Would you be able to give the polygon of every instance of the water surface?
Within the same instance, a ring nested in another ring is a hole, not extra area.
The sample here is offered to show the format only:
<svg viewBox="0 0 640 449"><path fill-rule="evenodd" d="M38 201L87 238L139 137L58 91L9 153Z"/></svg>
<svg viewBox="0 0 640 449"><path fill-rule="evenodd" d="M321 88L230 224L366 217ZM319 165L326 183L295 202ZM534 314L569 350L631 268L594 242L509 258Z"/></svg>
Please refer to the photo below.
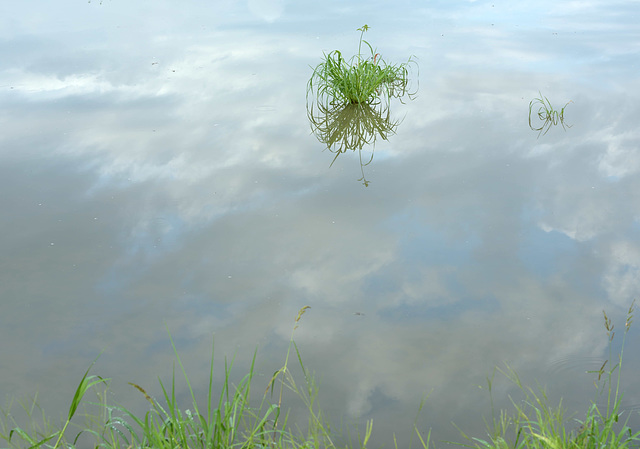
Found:
<svg viewBox="0 0 640 449"><path fill-rule="evenodd" d="M417 424L422 431L433 428L435 439L458 439L453 422L480 437L489 402L484 386L495 365L509 364L528 381L549 385L551 397L565 396L568 408L577 411L594 398L593 377L583 372L597 368L607 355L602 310L606 309L622 331L624 314L640 287L640 157L637 6L636 2L544 3L515 5L511 2L322 2L249 1L245 2L124 2L105 1L0 5L0 202L1 394L21 398L37 391L44 410L63 414L83 371L104 350L93 372L112 379L112 399L143 411L147 404L126 384L133 381L159 397L157 378L171 377L173 356L166 330L171 332L194 385L205 389L213 337L218 370L225 355L235 356L238 377L257 348L257 392L282 363L298 309L310 305L295 334L306 364L321 381L320 403L336 422L374 420L376 445L390 446L392 432L406 442L421 399L429 395ZM415 54L419 63L419 95L415 100L391 105L391 115L402 121L395 135L376 143L373 161L363 169L369 186L364 187L358 154L349 152L336 159L311 133L305 107L305 84L325 51L357 52L358 28L366 22L371 28L365 36L388 61L400 63ZM566 104L567 129L554 125L544 137L528 127L528 106L541 91L557 109ZM623 377L628 408L640 405L640 386L633 376ZM638 331L631 328L625 370L638 368ZM502 379L495 384L496 401L504 403L514 387Z"/></svg>

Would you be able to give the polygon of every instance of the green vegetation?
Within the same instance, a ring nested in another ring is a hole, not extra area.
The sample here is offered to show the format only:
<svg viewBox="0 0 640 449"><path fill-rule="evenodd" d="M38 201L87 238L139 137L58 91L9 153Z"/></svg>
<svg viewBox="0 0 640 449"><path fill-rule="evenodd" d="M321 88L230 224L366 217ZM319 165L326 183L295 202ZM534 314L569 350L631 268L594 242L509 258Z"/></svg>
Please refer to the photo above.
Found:
<svg viewBox="0 0 640 449"><path fill-rule="evenodd" d="M362 176L359 180L367 187L369 183L364 174L364 168L373 160L373 149L369 161L363 161L362 152L364 145L374 144L378 136L386 141L388 136L394 134L399 122L390 119L389 102L390 98L397 98L402 102L405 96L412 100L417 92L410 89L410 72L419 68L413 56L405 63L397 65L387 64L375 49L363 37L369 26L365 25L357 30L361 32L357 54L349 59L345 59L340 51L336 50L324 55L323 62L316 66L307 85L307 112L313 133L335 156L332 165L340 154L350 150L359 152Z"/></svg>
<svg viewBox="0 0 640 449"><path fill-rule="evenodd" d="M604 397L604 405L599 405L597 400L592 402L583 420L575 419L577 430L571 431L566 428L571 424L565 417L567 411L563 408L561 398L558 405L552 405L544 390L537 392L523 385L517 374L510 368L497 370L503 374L524 393L524 399L520 401L511 400L514 410L513 414L502 410L497 418L494 412L492 400L492 422L487 426L490 439L486 440L470 437L462 433L468 442L463 446L478 449L623 449L640 447L640 431L635 432L628 426L630 415L622 422L620 379L623 360L624 343L633 319L635 300L627 311L621 350L616 361L613 360L612 345L614 334L614 326L604 311L604 322L609 344L609 356L598 371L589 372L598 375L595 384L598 389L598 398ZM494 377L487 379L490 395ZM605 366L616 363L605 371Z"/></svg>
<svg viewBox="0 0 640 449"><path fill-rule="evenodd" d="M538 132L538 138L541 134L545 136L553 124L554 127L560 123L566 132L566 127L570 127L573 125L565 125L564 120L564 114L565 108L573 101L570 101L563 106L560 111L554 110L549 100L539 92L539 97L532 100L529 105L529 125L531 129ZM536 115L542 124L538 126L532 123L532 113L535 105L539 105L538 110Z"/></svg>
<svg viewBox="0 0 640 449"><path fill-rule="evenodd" d="M0 438L11 448L65 448L86 447L110 449L189 449L272 448L276 449L364 448L371 446L373 423L367 421L363 435L356 428L356 441L338 446L339 435L334 432L316 402L318 391L313 375L304 366L301 355L294 340L294 334L303 315L310 308L306 305L297 314L283 365L270 379L258 405L250 401L254 370L255 354L248 374L235 386L231 385L230 374L233 362L226 364L223 387L216 399L213 393L213 353L212 349L207 400L206 405L198 404L192 387L174 344L171 340L178 364L191 397L190 409L180 409L176 395L176 377L174 372L170 387L161 382L162 402L155 399L140 385L130 383L152 406L142 417L120 406L107 404L106 396L110 380L88 375L93 362L83 376L71 402L66 420L58 431L42 412L42 418L35 416L35 411L40 411L35 400L22 406L30 419L26 426L19 426L8 407L0 418ZM621 349L615 365L606 370L606 366L614 363L611 350L615 328L605 312L604 317L609 346L609 358L595 374L599 398L604 398L604 406L593 401L576 430L570 432L562 402L552 406L544 391L538 392L523 385L516 373L508 367L499 370L524 393L524 401L512 400L513 412L501 411L496 418L491 397L492 420L488 425L489 439L474 438L462 433L467 442L461 446L479 449L631 449L640 447L640 432L633 432L628 425L629 416L622 422L620 380L625 339L633 320L634 306L633 302L627 313ZM308 425L304 431L289 423L288 413L283 411L283 393L287 389L303 401L307 411ZM85 425L71 424L80 430L72 436L70 424L88 390L95 390L100 402L89 404L98 407L99 413L89 415ZM423 437L414 421L414 431L409 448L415 436L423 449L432 447L431 432ZM299 385L288 365L296 358L305 381ZM490 395L494 379L487 379ZM418 414L425 404L421 401Z"/></svg>
<svg viewBox="0 0 640 449"><path fill-rule="evenodd" d="M362 177L357 181L362 181L366 187L370 183L365 179L364 168L372 162L374 149L371 152L371 156L363 160L362 151L365 145L374 145L378 137L386 141L389 136L394 134L399 122L391 119L388 106L381 106L377 107L367 104L349 104L345 105L319 105L315 111L309 111L309 119L312 126L312 130L320 142L326 145L328 150L335 155L330 165L331 167L338 157L349 150L358 151L359 155Z"/></svg>
<svg viewBox="0 0 640 449"><path fill-rule="evenodd" d="M3 411L0 421L0 438L11 448L66 448L86 447L110 449L227 449L235 448L250 449L306 449L337 448L335 439L340 436L333 431L316 403L318 388L313 376L303 365L302 358L293 338L301 317L310 308L306 305L298 312L283 366L273 374L257 407L251 400L251 389L254 372L255 354L248 374L234 387L231 382L230 374L233 363L225 364L224 382L217 401L213 393L213 349L211 357L207 402L204 406L198 404L192 387L172 339L171 341L178 364L191 397L190 409L180 409L176 395L176 377L174 372L170 386L165 386L161 380L162 402L155 399L139 384L129 384L151 404L150 410L140 417L123 407L106 403L106 396L110 380L88 375L94 361L84 374L72 400L67 419L61 430L56 430L43 412L41 419L33 413L38 409L36 399L22 406L29 419L26 426L19 426L11 412L11 405ZM287 412L282 413L284 390L290 390L303 401L308 413L308 426L304 431L289 423ZM80 429L74 436L68 427L86 393L91 389L95 390L100 401L89 405L97 406L100 413L86 416L87 423L74 426ZM356 442L343 447L367 448L374 425L368 421L362 434L356 429L355 434ZM303 374L304 384L298 385L288 365L295 354ZM429 437L424 437L415 429L424 449L429 445Z"/></svg>
<svg viewBox="0 0 640 449"><path fill-rule="evenodd" d="M10 406L8 411L3 411L3 419L0 420L0 438L6 441L13 447L25 447L21 444L16 444L16 440L26 444L30 448L44 447L45 448L72 447L65 440L65 432L71 421L75 415L82 400L87 391L100 384L108 382L106 380L94 375L90 376L88 374L96 359L91 364L84 374L76 390L71 402L66 419L61 430L55 430L54 427L43 412L37 406L37 395L31 404L22 404L24 410L29 418L28 427L24 429L18 426L10 415ZM42 416L40 426L34 416L34 412L37 407L40 412ZM8 429L9 423L15 424L14 428ZM53 445L47 444L54 441Z"/></svg>
<svg viewBox="0 0 640 449"><path fill-rule="evenodd" d="M388 99L393 97L400 98L406 94L413 95L408 90L410 68L418 65L412 57L406 63L395 65L387 64L382 58L362 36L370 27L366 24L357 30L361 32L357 55L346 61L340 51L336 50L324 55L324 60L315 68L307 86L307 102L311 94L319 104L362 104L375 102L381 97ZM370 51L366 54L362 54L362 46L363 42Z"/></svg>

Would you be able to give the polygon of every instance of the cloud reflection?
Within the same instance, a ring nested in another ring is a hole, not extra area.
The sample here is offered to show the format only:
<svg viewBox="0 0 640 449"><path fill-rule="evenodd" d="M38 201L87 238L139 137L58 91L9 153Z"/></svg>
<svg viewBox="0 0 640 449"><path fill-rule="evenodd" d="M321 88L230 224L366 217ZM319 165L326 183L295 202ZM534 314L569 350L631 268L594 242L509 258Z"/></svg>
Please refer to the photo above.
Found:
<svg viewBox="0 0 640 449"><path fill-rule="evenodd" d="M174 32L161 23L176 11L155 9L149 26L118 16L112 1L75 15L75 24L105 22L95 34L80 24L76 35L65 35L57 24L31 35L31 50L0 69L2 109L1 168L3 338L2 390L25 394L37 383L54 404L67 403L76 376L105 345L100 374L150 387L171 370L171 353L163 323L172 331L196 384L206 377L211 335L215 334L218 354L237 352L239 368L259 345L259 371L268 375L278 367L297 309L311 304L296 337L309 368L317 370L333 416L375 417L385 435L403 425L423 393L432 392L420 422L437 428L440 435L452 435L450 421L472 425L487 405L477 388L497 363L508 362L525 377L565 387L568 405L583 403L592 379L569 373L545 377L549 360L602 356L601 309L619 314L638 290L638 187L637 82L629 78L621 60L617 77L592 79L582 68L611 73L590 54L594 41L584 34L557 46L541 48L533 37L551 38L535 24L563 16L535 16L524 34L514 28L527 20L527 10L484 11L504 19L498 32L461 11L438 10L442 17L467 19L454 36L429 35L423 26L389 25L372 28L402 54L421 48L422 92L418 100L398 108L407 117L394 137L376 147L375 182L366 190L352 183L358 165L328 168L322 145L308 134L303 89L321 45L332 48L342 38L328 27L319 43L303 23L281 31L222 19L205 9L176 15ZM527 104L538 89L572 100L572 133L551 131L538 142L527 126ZM566 26L566 32L588 29L595 24L590 16ZM90 38L77 67L70 58L84 37ZM12 27L16 34L37 32L32 22ZM602 45L609 57L617 38L605 34ZM53 34L65 45L44 45ZM115 383L116 395L127 390ZM574 49L588 48L574 58ZM496 394L510 391L502 384Z"/></svg>

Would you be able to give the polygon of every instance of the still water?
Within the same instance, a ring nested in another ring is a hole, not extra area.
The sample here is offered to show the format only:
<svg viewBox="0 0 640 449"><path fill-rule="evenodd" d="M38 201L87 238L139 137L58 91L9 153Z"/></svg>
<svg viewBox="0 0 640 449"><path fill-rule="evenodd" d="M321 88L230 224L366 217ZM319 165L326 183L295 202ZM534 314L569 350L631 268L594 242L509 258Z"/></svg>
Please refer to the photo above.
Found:
<svg viewBox="0 0 640 449"><path fill-rule="evenodd" d="M144 411L148 405L126 382L134 382L160 398L158 377L170 380L174 358L167 334L170 330L196 391L205 393L212 341L215 337L216 372L222 374L224 356L235 357L235 375L242 377L256 349L257 397L282 363L297 311L310 305L294 335L306 365L320 380L320 404L335 423L374 420L374 446L407 442L421 399L429 396L416 424L437 440L460 439L452 422L472 434L484 436L482 418L490 408L485 383L496 365L510 364L526 382L548 385L550 398L564 397L570 411L579 412L594 398L593 375L607 355L602 313L604 308L622 331L626 309L640 291L640 51L639 4L633 1L553 2L464 1L326 2L261 1L67 1L0 4L0 352L0 395L22 399L38 392L40 405L55 417L62 416L86 367L103 350L92 372L113 379L110 400ZM338 49L349 56L357 51L360 25L371 26L365 37L389 63L417 57L418 98L390 104L390 114L401 122L387 140L335 157L311 132L305 101L306 83L323 53ZM633 326L628 336L623 383L627 410L640 408L640 333ZM529 103L541 94L565 114L566 130L557 124L542 135L528 127ZM497 376L494 386L495 401L501 406L515 387Z"/></svg>

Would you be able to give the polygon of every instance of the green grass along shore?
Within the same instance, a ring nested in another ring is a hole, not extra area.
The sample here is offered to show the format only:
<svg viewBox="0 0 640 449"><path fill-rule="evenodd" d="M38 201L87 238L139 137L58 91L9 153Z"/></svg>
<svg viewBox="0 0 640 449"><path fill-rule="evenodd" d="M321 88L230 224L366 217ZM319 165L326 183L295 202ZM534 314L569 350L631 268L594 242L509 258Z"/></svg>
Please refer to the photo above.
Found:
<svg viewBox="0 0 640 449"><path fill-rule="evenodd" d="M190 409L180 408L175 395L176 380L175 372L170 386L160 382L163 396L161 401L152 398L141 385L130 383L151 405L149 411L140 417L123 407L107 404L106 397L109 380L89 374L93 364L85 372L73 396L65 421L59 426L53 425L46 415L35 417L33 412L39 409L35 400L22 406L31 420L21 427L14 419L9 408L0 413L0 448L75 448L86 447L110 449L254 449L270 448L279 449L362 448L377 447L371 437L374 423L368 421L362 433L356 428L344 444L344 437L332 429L316 402L318 390L312 374L304 367L301 355L294 340L294 334L303 315L310 307L306 306L297 313L283 366L273 374L265 390L260 391L261 401L258 407L250 405L254 364L237 386L232 386L229 377L231 366L225 365L223 389L214 397L213 384L213 352L211 362L207 402L204 407L197 403L191 384L172 340L172 344L178 364L192 398ZM604 397L604 405L598 406L594 400L580 421L578 431L569 431L577 420L568 420L561 403L551 405L543 390L538 391L522 384L516 372L508 367L498 370L523 391L524 401L513 402L511 410L494 411L491 399L491 421L487 423L488 438L482 439L467 435L459 429L466 443L456 445L477 449L625 449L640 448L640 431L633 431L628 425L629 415L622 421L620 381L625 338L633 320L635 301L627 312L620 354L611 354L615 327L605 312L604 320L609 346L608 360L595 373L599 399ZM303 401L307 410L308 426L304 431L290 424L282 401L285 389L293 392ZM99 399L99 414L87 416L83 425L73 422L86 393L94 389ZM414 420L414 431L409 444L425 449L451 444L432 441L430 433L420 433ZM290 371L290 363L299 364L304 378L299 384ZM493 377L487 379L490 395ZM418 408L418 414L425 404L423 399Z"/></svg>

